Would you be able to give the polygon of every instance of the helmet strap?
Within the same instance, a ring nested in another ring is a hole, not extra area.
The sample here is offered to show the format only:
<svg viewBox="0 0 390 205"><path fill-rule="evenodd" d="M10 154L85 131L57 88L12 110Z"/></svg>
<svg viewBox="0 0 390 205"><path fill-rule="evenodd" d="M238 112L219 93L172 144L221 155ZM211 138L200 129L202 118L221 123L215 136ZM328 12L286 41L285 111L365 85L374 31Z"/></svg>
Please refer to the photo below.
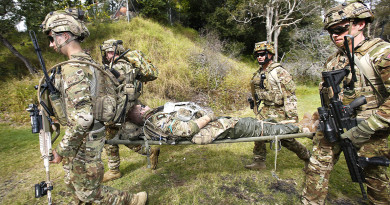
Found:
<svg viewBox="0 0 390 205"><path fill-rule="evenodd" d="M78 38L76 38L76 37L72 35L71 37L70 35L70 38L66 40L66 41L61 44L59 44L56 37L58 35L54 35L52 36L53 38L57 48L56 50L57 52L61 52L61 48L68 44L70 42Z"/></svg>

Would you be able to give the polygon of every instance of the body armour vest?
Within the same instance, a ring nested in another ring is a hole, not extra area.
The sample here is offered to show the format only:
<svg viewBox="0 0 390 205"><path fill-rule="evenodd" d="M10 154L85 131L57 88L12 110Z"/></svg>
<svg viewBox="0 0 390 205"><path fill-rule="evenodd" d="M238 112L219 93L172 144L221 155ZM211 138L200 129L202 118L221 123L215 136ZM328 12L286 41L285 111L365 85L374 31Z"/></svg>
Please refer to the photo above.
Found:
<svg viewBox="0 0 390 205"><path fill-rule="evenodd" d="M370 40L365 40L355 47L355 67L357 82L354 83L354 89L344 89L342 84L340 85L341 89L340 96L345 106L358 97L364 95L367 101L367 104L363 105L358 108L358 118L366 118L372 115L388 96L389 94L381 77L380 71L376 62L378 57L380 58L385 49L390 49L390 44L383 41L383 40L377 38ZM326 71L336 70L345 68L350 70L349 62L347 56L339 50L337 53L330 57L325 65ZM345 85L350 82L352 78L352 74L350 73L343 79ZM328 92L326 89L324 92Z"/></svg>
<svg viewBox="0 0 390 205"><path fill-rule="evenodd" d="M261 120L269 118L273 118L278 121L291 119L298 120L297 107L297 99L295 93L296 86L292 79L292 76L278 63L273 63L265 70L260 68L254 75L251 82L254 86L255 92L259 98L264 104L264 106L259 113Z"/></svg>
<svg viewBox="0 0 390 205"><path fill-rule="evenodd" d="M148 139L157 140L161 140L166 141L171 144L175 142L179 136L185 136L192 137L191 133L196 133L199 129L195 122L193 120L200 118L206 114L202 108L196 104L191 102L184 102L174 103L168 102L163 106L155 109L151 111L151 116L145 121L144 128L144 132L147 138ZM172 134L176 132L176 135Z"/></svg>

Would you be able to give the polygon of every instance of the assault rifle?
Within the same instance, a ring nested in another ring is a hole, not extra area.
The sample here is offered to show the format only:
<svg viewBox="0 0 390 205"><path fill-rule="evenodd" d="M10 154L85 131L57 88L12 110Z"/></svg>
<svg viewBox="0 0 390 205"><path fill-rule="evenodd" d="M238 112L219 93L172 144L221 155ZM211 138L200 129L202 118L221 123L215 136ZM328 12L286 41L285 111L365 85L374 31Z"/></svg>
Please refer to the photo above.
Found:
<svg viewBox="0 0 390 205"><path fill-rule="evenodd" d="M44 165L46 173L46 181L42 181L41 183L35 185L35 197L38 198L47 195L48 199L48 204L51 205L52 203L51 194L51 190L53 190L52 184L50 180L49 163L52 159L52 153L51 146L52 148L51 129L58 131L53 141L53 143L59 134L59 130L55 127L53 122L49 116L54 116L47 105L49 97L53 100L60 98L60 94L55 88L52 82L52 78L48 75L42 55L37 41L36 36L34 31L30 31L29 33L42 68L45 77L45 84L40 87L34 87L40 91L42 87L44 89L39 93L40 101L39 103L44 110L40 110L36 104L30 104L27 110L30 113L32 129L32 133L39 133L40 152L44 161ZM46 91L48 88L50 96Z"/></svg>
<svg viewBox="0 0 390 205"><path fill-rule="evenodd" d="M339 86L341 82L350 72L347 68L343 69L325 72L322 72L323 81L323 87L333 90L333 97L329 99L329 104L326 104L324 93L320 93L322 107L318 107L318 111L320 116L320 124L326 140L331 143L337 142L339 143L344 154L352 181L359 183L362 194L364 199L367 200L367 195L363 185L365 181L364 170L368 165L381 166L389 166L390 162L387 158L381 157L371 157L373 158L360 157L357 155L357 151L350 139L341 139L340 136L346 131L358 125L356 117L354 119L356 109L362 105L367 103L364 95L357 98L348 105L344 105L340 99L339 94L341 91ZM348 40L349 36L345 37L345 42L348 42ZM348 48L347 50L347 55L351 55ZM351 71L353 76L355 71ZM350 61L350 64L354 63ZM351 64L351 70L353 67ZM348 85L345 82L344 85ZM348 89L345 86L344 89ZM349 44L347 43L346 48ZM352 55L353 57L353 50Z"/></svg>

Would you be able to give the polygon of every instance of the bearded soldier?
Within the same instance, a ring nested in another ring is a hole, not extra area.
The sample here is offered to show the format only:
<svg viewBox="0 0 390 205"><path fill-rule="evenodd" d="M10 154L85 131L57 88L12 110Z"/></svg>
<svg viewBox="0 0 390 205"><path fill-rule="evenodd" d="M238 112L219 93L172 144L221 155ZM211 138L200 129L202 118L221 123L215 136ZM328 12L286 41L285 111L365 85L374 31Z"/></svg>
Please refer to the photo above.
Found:
<svg viewBox="0 0 390 205"><path fill-rule="evenodd" d="M178 141L183 140L189 140L196 144L208 144L215 140L228 138L232 139L239 138L289 134L298 132L300 128L293 124L280 124L262 121L250 117L246 118L216 117L211 111L207 111L196 104L191 102L183 102L173 103L169 102L162 106L151 110L148 106L138 105L129 113L130 121L139 125L144 125L144 133L149 140L160 140L165 141L169 144L174 144Z"/></svg>
<svg viewBox="0 0 390 205"><path fill-rule="evenodd" d="M127 106L131 110L134 105L139 104L138 99L142 92L142 83L148 81L149 79L142 78L137 67L133 66L135 63L131 63L127 57L120 58L117 62L113 62L125 51L121 40L110 39L103 42L103 43L100 47L102 54L102 62L114 70L119 73L118 79L130 89L132 93L130 94L131 98L128 102ZM114 180L121 177L121 174L119 168L120 164L119 147L118 145L112 145L106 144L104 147L108 157L108 166L109 170L104 174L103 182ZM150 155L151 169L156 169L160 150L157 148L150 148ZM118 126L110 125L106 127L106 139L113 139L119 130ZM140 145L125 145L130 149L141 154L147 155L146 150ZM138 130L137 126L126 121L126 128L129 132ZM132 60L140 61L143 59L132 58Z"/></svg>
<svg viewBox="0 0 390 205"><path fill-rule="evenodd" d="M293 122L298 122L297 105L297 99L295 93L296 86L292 79L292 76L278 63L274 63L272 59L275 53L273 43L263 41L255 44L254 55L260 65L259 70L254 75L250 83L253 102L253 110L258 120L273 119L279 122L289 120ZM254 163L245 166L246 168L254 170L266 169L265 159L266 161L266 148L265 141L257 141L253 150L254 155ZM280 141L283 146L296 153L298 157L307 163L310 156L309 152L304 145L294 139L284 139ZM263 107L258 111L261 102L263 102Z"/></svg>
<svg viewBox="0 0 390 205"><path fill-rule="evenodd" d="M74 197L74 203L79 204L80 202L106 204L145 204L147 199L147 192L141 192L136 194L132 194L101 185L104 171L104 167L101 158L101 154L104 143L104 126L102 122L98 121L94 115L93 105L96 103L93 100L96 93L92 93L96 79L95 73L100 71L91 66L96 64L89 54L85 53L82 49L80 43L82 40L89 36L89 32L83 22L83 11L76 9L67 9L65 10L50 12L46 17L42 24L43 32L48 35L50 42L50 47L69 58L69 61L56 68L54 80L54 85L59 94L59 98L50 98L51 102L56 118L62 125L67 126L65 134L57 147L52 151L53 157L52 163L58 163L63 162L63 166L65 173L65 183Z"/></svg>
<svg viewBox="0 0 390 205"><path fill-rule="evenodd" d="M385 156L389 157L388 140L389 135L390 109L389 91L390 87L389 75L390 71L390 44L380 39L372 39L365 37L363 32L368 23L372 22L374 17L370 9L360 1L353 1L336 6L327 12L324 19L324 27L329 33L331 39L338 49L336 53L330 57L325 64L325 71L344 69L351 70L351 63L348 58L347 48L351 52L354 48L355 80L351 71L343 80L343 86L340 96L345 106L353 100L363 95L366 97L367 103L357 109L357 118L363 119L358 125L341 134L341 139L349 138L358 150L358 155L364 157ZM302 200L303 204L324 204L328 190L329 176L341 153L341 149L339 143L329 143L322 132L318 131L313 141L313 153L307 170ZM389 185L389 179L386 173L386 166L366 166L364 170L368 198L371 204L390 204ZM333 94L330 89L320 86L320 90L327 102ZM344 46L344 38L347 34L350 38L346 43L348 47Z"/></svg>

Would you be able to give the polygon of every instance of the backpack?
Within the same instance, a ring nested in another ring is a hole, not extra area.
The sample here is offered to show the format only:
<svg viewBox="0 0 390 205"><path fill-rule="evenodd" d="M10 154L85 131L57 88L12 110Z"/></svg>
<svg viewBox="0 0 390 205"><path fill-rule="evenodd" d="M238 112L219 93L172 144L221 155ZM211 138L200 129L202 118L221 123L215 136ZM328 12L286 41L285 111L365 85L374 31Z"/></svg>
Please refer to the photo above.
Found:
<svg viewBox="0 0 390 205"><path fill-rule="evenodd" d="M93 76L90 86L91 92L94 119L102 122L106 122L110 124L113 124L124 120L128 101L128 97L126 91L125 84L120 84L116 79L111 72L107 71L100 65L85 61L74 60L70 60L54 65L49 71L54 69L62 65L71 63L80 64L84 64L88 66ZM52 107L57 119L59 119L61 125L66 125L67 121L65 106L65 104L62 97L57 97L55 102L52 99L51 103ZM43 76L41 82L43 82Z"/></svg>
<svg viewBox="0 0 390 205"><path fill-rule="evenodd" d="M137 79L143 82L152 81L158 78L158 70L151 62L142 51L135 50L127 53L124 57L125 60L132 64L133 67L139 70L138 73Z"/></svg>

